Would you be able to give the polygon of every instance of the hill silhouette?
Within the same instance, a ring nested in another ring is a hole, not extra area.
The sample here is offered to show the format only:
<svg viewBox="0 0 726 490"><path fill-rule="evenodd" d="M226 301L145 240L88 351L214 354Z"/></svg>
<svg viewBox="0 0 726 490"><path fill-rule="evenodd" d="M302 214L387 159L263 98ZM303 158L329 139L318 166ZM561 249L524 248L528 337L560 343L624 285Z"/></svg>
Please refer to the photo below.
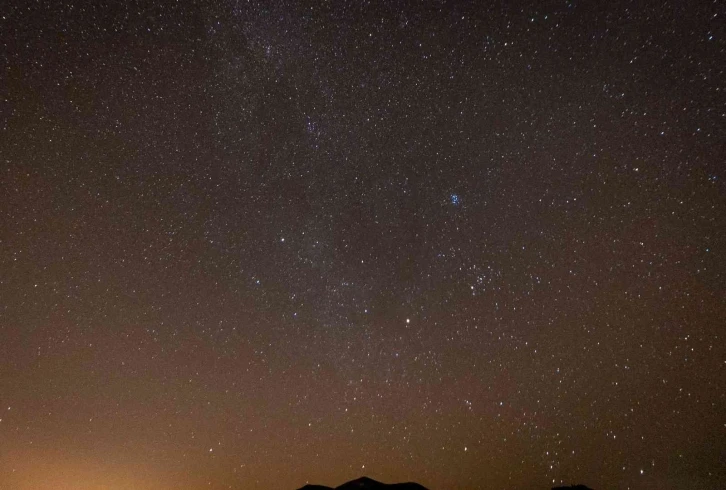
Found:
<svg viewBox="0 0 726 490"><path fill-rule="evenodd" d="M391 484L385 484L364 476L355 480L350 481L336 487L332 487L308 484L297 490L428 490L420 484L412 482ZM585 485L579 484L578 485L553 487L552 490L594 490Z"/></svg>
<svg viewBox="0 0 726 490"><path fill-rule="evenodd" d="M305 485L298 490L427 490L426 488L419 484L411 482L391 484L386 484L379 482L367 477L361 477L361 478L347 482L337 487L330 487L318 485Z"/></svg>

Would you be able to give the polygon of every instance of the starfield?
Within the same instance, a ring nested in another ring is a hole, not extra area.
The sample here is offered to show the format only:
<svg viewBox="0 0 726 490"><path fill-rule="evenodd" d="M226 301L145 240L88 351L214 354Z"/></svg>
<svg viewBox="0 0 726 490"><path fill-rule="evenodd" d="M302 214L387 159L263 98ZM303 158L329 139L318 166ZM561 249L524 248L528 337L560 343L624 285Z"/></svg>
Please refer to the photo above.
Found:
<svg viewBox="0 0 726 490"><path fill-rule="evenodd" d="M9 0L0 13L0 490L294 490L303 486L413 482L429 490L548 489L581 484L593 489L708 490L726 487L726 252L726 10L720 1L548 0L543 1Z"/></svg>

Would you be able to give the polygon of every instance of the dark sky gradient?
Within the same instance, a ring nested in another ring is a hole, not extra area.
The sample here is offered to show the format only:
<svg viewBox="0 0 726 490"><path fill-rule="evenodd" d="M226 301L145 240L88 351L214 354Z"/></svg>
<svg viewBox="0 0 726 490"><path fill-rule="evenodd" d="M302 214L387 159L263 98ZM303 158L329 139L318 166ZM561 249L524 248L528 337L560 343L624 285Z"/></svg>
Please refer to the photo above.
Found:
<svg viewBox="0 0 726 490"><path fill-rule="evenodd" d="M0 20L0 473L2 490L109 490L294 489L309 481L333 486L364 474L383 481L415 480L434 490L527 489L580 482L599 489L713 489L726 487L726 31L722 1L378 2L84 2L11 0Z"/></svg>

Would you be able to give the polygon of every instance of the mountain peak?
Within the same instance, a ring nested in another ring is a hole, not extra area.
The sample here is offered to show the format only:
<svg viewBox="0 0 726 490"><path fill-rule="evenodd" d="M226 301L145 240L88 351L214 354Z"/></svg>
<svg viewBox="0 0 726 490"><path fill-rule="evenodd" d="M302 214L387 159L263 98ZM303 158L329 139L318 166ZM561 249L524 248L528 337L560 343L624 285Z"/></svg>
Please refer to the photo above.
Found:
<svg viewBox="0 0 726 490"><path fill-rule="evenodd" d="M377 486L386 485L382 483L372 479L366 476L362 476L362 477L348 482L336 488L336 490L339 489L367 488L371 486L373 487Z"/></svg>
<svg viewBox="0 0 726 490"><path fill-rule="evenodd" d="M408 483L386 484L377 481L365 476L345 483L339 486L334 489L329 487L317 485L306 485L298 490L427 490L426 488L416 483Z"/></svg>

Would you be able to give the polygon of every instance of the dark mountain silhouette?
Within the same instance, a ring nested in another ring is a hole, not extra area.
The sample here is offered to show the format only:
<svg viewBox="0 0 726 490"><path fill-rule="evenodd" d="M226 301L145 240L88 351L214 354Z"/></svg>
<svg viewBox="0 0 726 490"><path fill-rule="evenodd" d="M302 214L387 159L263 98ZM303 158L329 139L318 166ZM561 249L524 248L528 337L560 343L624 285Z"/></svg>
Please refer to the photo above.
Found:
<svg viewBox="0 0 726 490"><path fill-rule="evenodd" d="M379 482L367 477L363 477L348 482L334 488L320 485L306 485L297 490L428 490L420 484L411 482L392 484L386 484ZM579 484L578 485L553 487L552 490L593 490L585 485Z"/></svg>
<svg viewBox="0 0 726 490"><path fill-rule="evenodd" d="M350 481L334 488L317 485L306 485L298 490L428 490L420 484L410 482L408 483L386 484L376 481L367 477L362 477L358 479Z"/></svg>

